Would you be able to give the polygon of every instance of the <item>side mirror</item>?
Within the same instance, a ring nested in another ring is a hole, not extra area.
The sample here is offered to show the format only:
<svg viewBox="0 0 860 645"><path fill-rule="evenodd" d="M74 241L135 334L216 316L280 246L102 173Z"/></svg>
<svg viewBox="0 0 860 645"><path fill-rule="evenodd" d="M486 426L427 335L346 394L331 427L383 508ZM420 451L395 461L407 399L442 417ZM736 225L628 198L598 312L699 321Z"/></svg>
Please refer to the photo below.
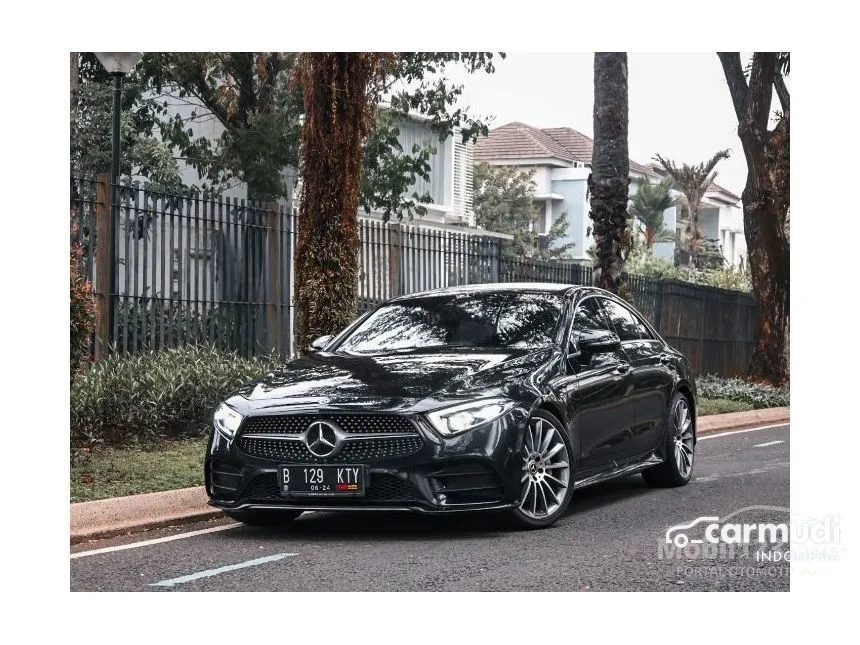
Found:
<svg viewBox="0 0 860 645"><path fill-rule="evenodd" d="M577 344L580 352L587 353L599 353L610 352L620 348L620 338L613 332L605 330L584 330L578 335Z"/></svg>
<svg viewBox="0 0 860 645"><path fill-rule="evenodd" d="M324 349L328 344L334 336L332 335L324 335L313 340L309 346L309 351L320 351Z"/></svg>

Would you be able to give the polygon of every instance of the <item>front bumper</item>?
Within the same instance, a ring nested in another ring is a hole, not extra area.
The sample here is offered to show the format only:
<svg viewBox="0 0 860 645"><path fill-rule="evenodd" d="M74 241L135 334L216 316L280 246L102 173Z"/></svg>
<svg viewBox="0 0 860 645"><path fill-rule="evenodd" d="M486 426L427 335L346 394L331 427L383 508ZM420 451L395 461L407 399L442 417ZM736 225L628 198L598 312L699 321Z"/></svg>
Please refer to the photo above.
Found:
<svg viewBox="0 0 860 645"><path fill-rule="evenodd" d="M273 454L261 444L243 438L242 427L234 440L213 430L209 443L205 467L206 488L210 505L227 510L264 509L370 511L411 511L429 513L506 509L517 505L520 492L520 451L528 411L517 407L498 419L450 439L439 436L421 415L408 417L418 436L409 441L391 438L401 450L404 444L411 453L390 456L387 450L359 450L336 461L313 459L314 464L339 463L365 464L367 473L365 495L358 497L282 497L277 480L278 465L308 463L297 450L285 449ZM390 415L362 414L361 418L377 418ZM374 445L384 445L384 440L373 438ZM318 417L323 420L327 415L323 411ZM370 441L355 444L369 445Z"/></svg>

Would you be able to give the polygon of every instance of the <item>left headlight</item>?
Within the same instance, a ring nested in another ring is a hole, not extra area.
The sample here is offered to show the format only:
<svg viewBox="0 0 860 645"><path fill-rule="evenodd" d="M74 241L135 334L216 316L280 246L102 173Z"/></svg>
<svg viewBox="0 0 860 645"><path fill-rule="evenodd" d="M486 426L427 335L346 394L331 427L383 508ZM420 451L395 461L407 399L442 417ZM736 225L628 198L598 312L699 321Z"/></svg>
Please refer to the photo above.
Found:
<svg viewBox="0 0 860 645"><path fill-rule="evenodd" d="M473 401L441 409L427 414L429 420L440 434L447 436L458 434L469 430L477 426L494 420L504 415L516 405L514 401L504 398L493 398Z"/></svg>
<svg viewBox="0 0 860 645"><path fill-rule="evenodd" d="M243 419L242 415L222 402L214 414L213 421L215 428L227 437L232 438L239 427Z"/></svg>

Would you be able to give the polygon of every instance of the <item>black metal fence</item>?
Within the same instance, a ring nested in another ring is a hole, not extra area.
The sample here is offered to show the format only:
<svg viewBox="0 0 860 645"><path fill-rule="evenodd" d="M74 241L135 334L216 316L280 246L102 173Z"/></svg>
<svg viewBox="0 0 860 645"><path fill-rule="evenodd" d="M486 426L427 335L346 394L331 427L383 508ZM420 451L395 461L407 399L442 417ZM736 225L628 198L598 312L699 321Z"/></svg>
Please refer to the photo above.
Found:
<svg viewBox="0 0 860 645"><path fill-rule="evenodd" d="M206 195L178 195L156 190L146 185L124 183L119 187L118 206L115 213L97 196L98 182L79 179L72 192L72 208L79 222L79 238L84 244L87 272L96 293L110 299L109 346L112 351L131 352L187 344L208 343L252 355L285 349L283 340L292 337L292 308L289 290L294 240L290 204L263 204ZM115 262L100 264L94 252L99 230L99 216L113 221L116 233ZM115 274L115 290L110 291L109 271Z"/></svg>
<svg viewBox="0 0 860 645"><path fill-rule="evenodd" d="M106 177L97 180L72 178L72 209L77 220L87 273L104 302L110 301L114 313L102 331L109 340L107 351L131 352L192 343L210 343L248 355L294 352L293 263L295 244L295 220L291 203L263 204L207 195L176 195L125 182L119 189L119 207L114 215L108 207ZM507 236L443 226L390 223L362 218L359 226L361 271L358 288L359 314L392 296L448 286L494 282L541 282L592 285L592 268L563 261L543 261L506 255L504 246ZM751 355L755 330L755 302L749 294L630 274L627 278L628 297L669 342L688 355L697 373L744 374ZM107 225L112 217L116 228L116 261L111 268L108 253L98 254L98 230L107 238ZM111 294L106 276L113 269L117 287Z"/></svg>
<svg viewBox="0 0 860 645"><path fill-rule="evenodd" d="M83 261L87 276L90 280L94 280L95 225L95 213L99 200L97 193L97 180L90 178L84 178L72 177L70 182L72 214L75 220L77 232L76 241L81 243L83 254Z"/></svg>

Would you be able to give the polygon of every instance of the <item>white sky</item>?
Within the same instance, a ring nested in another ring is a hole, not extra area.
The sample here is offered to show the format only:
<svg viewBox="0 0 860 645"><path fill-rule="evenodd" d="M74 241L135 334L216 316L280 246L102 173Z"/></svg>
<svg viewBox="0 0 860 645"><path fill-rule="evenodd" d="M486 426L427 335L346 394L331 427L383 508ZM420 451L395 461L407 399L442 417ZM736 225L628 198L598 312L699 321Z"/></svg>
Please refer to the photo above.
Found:
<svg viewBox="0 0 860 645"><path fill-rule="evenodd" d="M656 152L677 162L696 163L708 159L718 150L728 148L732 150L732 157L719 163L717 182L740 196L746 177L746 165L741 146L736 134L737 122L720 63L715 53L628 53L629 113L629 146L631 159L640 163L648 163ZM499 60L494 74L477 73L472 76L452 67L448 72L449 77L465 85L462 103L478 114L495 116L492 128L513 121L520 121L536 127L571 127L593 137L593 53L524 53L508 52L506 60Z"/></svg>

